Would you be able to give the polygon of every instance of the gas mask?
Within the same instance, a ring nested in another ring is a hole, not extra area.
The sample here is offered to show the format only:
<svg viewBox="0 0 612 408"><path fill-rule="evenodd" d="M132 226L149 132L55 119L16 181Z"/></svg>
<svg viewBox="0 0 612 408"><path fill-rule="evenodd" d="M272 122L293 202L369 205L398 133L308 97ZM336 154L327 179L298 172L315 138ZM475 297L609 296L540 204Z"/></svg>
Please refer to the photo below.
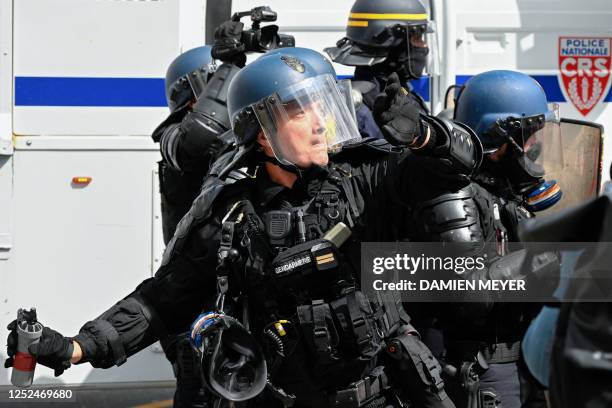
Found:
<svg viewBox="0 0 612 408"><path fill-rule="evenodd" d="M482 141L486 153L495 153L503 144L507 145L505 154L497 162L489 162L489 168L498 176L506 178L509 182L514 193L523 197L525 206L531 211L541 211L550 207L559 201L562 195L560 187L555 180L546 181L544 178L548 167L561 165L563 159L561 153L560 123L557 104L552 110L544 114L525 117L508 117L504 120L498 119L485 134Z"/></svg>

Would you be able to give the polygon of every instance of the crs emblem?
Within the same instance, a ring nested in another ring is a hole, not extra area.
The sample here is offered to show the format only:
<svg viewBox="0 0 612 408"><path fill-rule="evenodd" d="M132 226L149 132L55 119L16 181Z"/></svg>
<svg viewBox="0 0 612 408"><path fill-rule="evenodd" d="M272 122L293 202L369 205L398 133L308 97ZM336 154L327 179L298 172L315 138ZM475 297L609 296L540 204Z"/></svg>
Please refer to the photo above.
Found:
<svg viewBox="0 0 612 408"><path fill-rule="evenodd" d="M608 90L611 64L611 38L605 37L559 37L559 66L563 87L569 100L583 116L587 116L606 94Z"/></svg>

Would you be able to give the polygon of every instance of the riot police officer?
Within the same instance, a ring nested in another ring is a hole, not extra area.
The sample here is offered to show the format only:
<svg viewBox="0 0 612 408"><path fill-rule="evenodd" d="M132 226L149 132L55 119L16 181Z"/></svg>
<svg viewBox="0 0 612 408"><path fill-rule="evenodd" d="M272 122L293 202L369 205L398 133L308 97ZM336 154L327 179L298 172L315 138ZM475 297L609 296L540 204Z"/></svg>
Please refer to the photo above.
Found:
<svg viewBox="0 0 612 408"><path fill-rule="evenodd" d="M167 102L171 112L170 116L159 125L152 135L154 141L159 142L163 159L160 163L160 187L162 198L162 218L164 241L167 245L174 232L176 225L185 214L198 193L213 160L231 147L231 135L225 133L230 127L226 105L227 91L232 78L246 62L246 52L264 52L276 47L289 46L295 44L292 36L277 33L278 26L258 27L264 15L276 18L276 13L267 7L257 7L248 12L235 14L232 20L223 23L215 29L215 39L213 47L203 46L192 49L178 56L169 66L165 81ZM254 26L244 34L240 17L250 14ZM273 36L262 35L263 30L274 32ZM214 59L219 59L223 63L218 67ZM265 36L265 44L260 43Z"/></svg>
<svg viewBox="0 0 612 408"><path fill-rule="evenodd" d="M199 331L203 345L214 352L202 356L204 375L212 391L227 399L239 400L262 387L263 366L257 348L244 338L245 331L225 316L229 314L250 332L264 351L270 386L259 396L268 406L284 404L298 406L404 406L398 401L409 399L423 407L453 407L444 390L439 364L419 339L400 303L393 295L368 300L359 288L359 243L365 240L391 241L404 234L394 216L421 197L435 196L464 186L466 177L439 177L422 163L422 156L359 144L359 133L332 74L319 72L314 65L289 53L280 52L260 58L240 71L229 86L228 108L238 150L222 174L235 167L246 167L257 174L228 184L222 178L208 177L203 190L177 228L157 273L97 318L85 324L75 338L67 338L46 327L36 352L39 362L55 369L57 374L77 362L105 368L120 364L164 334L188 327L202 310L207 311L194 322L195 340ZM462 145L464 155L448 155L449 174L470 173L479 161ZM461 141L469 138L464 128L456 127L453 132ZM208 327L225 327L224 331L209 336Z"/></svg>
<svg viewBox="0 0 612 408"><path fill-rule="evenodd" d="M325 50L333 61L343 65L355 66L354 83L356 88L362 90L364 103L371 111L375 111L375 99L385 88L391 74L397 73L400 82L409 92L410 100L419 107L422 113L428 113L428 109L423 99L415 93L409 81L429 75L434 70L437 53L433 22L428 19L427 11L421 0L398 1L394 0L357 0L353 5L350 12L346 30L346 36L338 41L335 47L326 48ZM361 111L360 115L364 116L368 113Z"/></svg>
<svg viewBox="0 0 612 408"><path fill-rule="evenodd" d="M154 133L154 137L160 141L160 149L164 158L160 165L160 182L162 197L162 218L166 244L174 232L176 225L189 208L193 200L199 193L212 160L224 151L232 149L223 137L213 139L212 131L221 132L229 124L225 102L229 82L240 68L229 60L212 73L206 74L210 69L211 60L209 47L200 47L180 55L170 66L167 77L169 105L174 111L170 116ZM174 403L175 407L188 406L201 406L204 398L199 379L193 368L193 354L184 333L165 337L161 340L162 346L168 358L172 363L177 380L177 389ZM320 72L325 72L335 75L330 62L319 53L308 49L292 48L289 52L315 64ZM197 65L201 62L205 63L198 68L181 76L177 75L190 69L190 64ZM220 34L225 26L218 28L218 43L225 44L224 36ZM225 46L216 44L214 48L218 53L227 58L221 51ZM193 103L197 89L198 101ZM236 60L236 54L232 54L232 60ZM195 106L189 111L191 104ZM171 79L178 76L176 80Z"/></svg>
<svg viewBox="0 0 612 408"><path fill-rule="evenodd" d="M517 229L520 221L533 217L533 213L550 207L561 199L561 191L556 182L544 180L546 168L559 160L555 153L560 145L560 128L558 107L549 108L544 91L536 81L527 75L511 71L490 71L473 76L461 91L455 106L455 120L468 125L474 130L483 145L485 156L479 171L474 175L474 202L480 209L483 229L500 250L492 256L501 257L506 254L508 242L518 241ZM480 360L480 389L474 399L486 399L496 406L516 408L523 406L544 406L543 393L534 386L527 393L529 382L520 359L521 340L532 316L537 312L539 305L514 303L510 304L499 303L477 318L467 313L462 317L452 312L443 326L448 360L454 362ZM459 406L466 399L455 396L465 392L465 385L452 384L451 393ZM555 264L554 257L548 261ZM516 254L509 254L511 260Z"/></svg>
<svg viewBox="0 0 612 408"><path fill-rule="evenodd" d="M226 111L224 95L230 80L238 69L224 64L217 68L211 56L211 46L201 46L182 53L170 65L167 71L165 81L167 102L170 109L170 115L153 132L153 140L159 143L162 156L159 171L164 241L167 245L174 232L176 225L187 211L194 199L199 193L202 182L212 160L226 148L229 141L220 137L229 127Z"/></svg>
<svg viewBox="0 0 612 408"><path fill-rule="evenodd" d="M496 70L479 74L471 78L465 85L458 96L454 116L456 120L466 124L474 130L483 144L485 151L484 161L475 177L478 183L494 194L505 200L501 213L505 225L511 229L509 239L518 242L516 227L520 221L555 205L562 197L561 188L555 180L545 181L545 170L559 165L561 161L560 121L558 108L555 104L550 110L543 88L528 75L513 71Z"/></svg>

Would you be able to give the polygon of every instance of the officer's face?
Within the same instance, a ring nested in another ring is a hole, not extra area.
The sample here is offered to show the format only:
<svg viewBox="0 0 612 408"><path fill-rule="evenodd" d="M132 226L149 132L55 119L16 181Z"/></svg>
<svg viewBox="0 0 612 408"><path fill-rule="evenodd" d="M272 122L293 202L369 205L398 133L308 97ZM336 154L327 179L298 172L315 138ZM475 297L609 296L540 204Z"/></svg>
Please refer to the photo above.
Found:
<svg viewBox="0 0 612 408"><path fill-rule="evenodd" d="M289 103L285 107L287 114L276 118L277 128L277 149L284 159L296 165L301 168L307 168L313 165L317 165L322 166L328 164L327 126L324 119L325 115L320 110L318 103L314 102L309 105L304 107L294 104ZM268 153L268 149L266 149L267 139L265 144L260 142L264 146L264 150ZM273 152L269 149L269 156Z"/></svg>
<svg viewBox="0 0 612 408"><path fill-rule="evenodd" d="M494 152L487 155L486 156L489 160L496 163L500 161L506 154L508 146L508 143L504 143L501 147Z"/></svg>
<svg viewBox="0 0 612 408"><path fill-rule="evenodd" d="M411 46L417 48L428 48L424 33L414 33L410 35L409 40Z"/></svg>

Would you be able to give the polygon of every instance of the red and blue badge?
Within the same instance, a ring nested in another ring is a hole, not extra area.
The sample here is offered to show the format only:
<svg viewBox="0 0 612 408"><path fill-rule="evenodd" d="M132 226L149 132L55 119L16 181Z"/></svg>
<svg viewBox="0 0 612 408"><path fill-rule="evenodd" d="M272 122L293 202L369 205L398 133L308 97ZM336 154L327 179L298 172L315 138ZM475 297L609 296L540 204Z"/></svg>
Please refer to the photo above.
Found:
<svg viewBox="0 0 612 408"><path fill-rule="evenodd" d="M559 37L559 68L562 86L568 99L582 115L586 117L606 95L610 87L611 47L612 38L608 37Z"/></svg>

